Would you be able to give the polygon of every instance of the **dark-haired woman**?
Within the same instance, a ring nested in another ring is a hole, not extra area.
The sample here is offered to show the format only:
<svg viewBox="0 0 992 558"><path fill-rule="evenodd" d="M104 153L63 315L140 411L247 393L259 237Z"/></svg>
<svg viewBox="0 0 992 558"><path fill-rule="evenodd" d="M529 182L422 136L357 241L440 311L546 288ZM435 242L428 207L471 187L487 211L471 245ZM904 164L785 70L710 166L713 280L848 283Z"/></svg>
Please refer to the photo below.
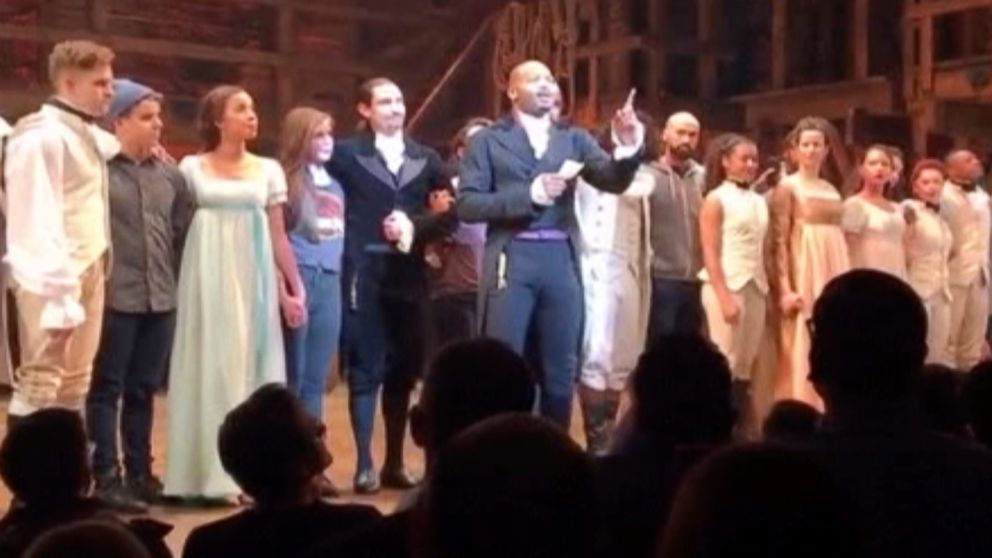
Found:
<svg viewBox="0 0 992 558"><path fill-rule="evenodd" d="M241 88L221 85L203 99L199 122L203 152L183 159L180 166L196 198L197 208L186 240L179 283L176 337L171 362L169 390L169 449L164 492L169 496L229 501L241 491L223 470L217 451L217 432L226 414L263 384L285 381L285 364L280 323L279 279L286 281L289 294L282 299L283 314L291 326L304 320L304 295L295 260L283 226L282 206L287 200L285 174L277 161L252 155L245 145L257 136L258 121L250 95Z"/></svg>
<svg viewBox="0 0 992 558"><path fill-rule="evenodd" d="M717 138L711 143L706 160L706 194L700 213L700 235L704 264L700 277L703 281L702 304L706 315L710 338L727 358L733 376L734 396L740 418L746 421L749 409L751 374L765 329L767 300L769 287L765 256L768 246L769 211L765 199L752 190L758 163L757 148L751 140L736 134L727 134Z"/></svg>

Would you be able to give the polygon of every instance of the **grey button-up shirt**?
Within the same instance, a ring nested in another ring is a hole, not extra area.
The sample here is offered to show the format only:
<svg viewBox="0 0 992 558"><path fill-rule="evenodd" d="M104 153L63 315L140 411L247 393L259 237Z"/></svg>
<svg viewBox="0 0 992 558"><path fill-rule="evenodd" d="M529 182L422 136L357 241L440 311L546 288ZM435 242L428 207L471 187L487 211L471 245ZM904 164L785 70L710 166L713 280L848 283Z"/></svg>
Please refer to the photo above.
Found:
<svg viewBox="0 0 992 558"><path fill-rule="evenodd" d="M193 213L193 197L184 177L176 167L154 158L137 163L121 153L109 163L110 178L109 191L113 268L107 287L107 307L118 312L139 313L173 311L176 307L176 288L181 250L187 228Z"/></svg>

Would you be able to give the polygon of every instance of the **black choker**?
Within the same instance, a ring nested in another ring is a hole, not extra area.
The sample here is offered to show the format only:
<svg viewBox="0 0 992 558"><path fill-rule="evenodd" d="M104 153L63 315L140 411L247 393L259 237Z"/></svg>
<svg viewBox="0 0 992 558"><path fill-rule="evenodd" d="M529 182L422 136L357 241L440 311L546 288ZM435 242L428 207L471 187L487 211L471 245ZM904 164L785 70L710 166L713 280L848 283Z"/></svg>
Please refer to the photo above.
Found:
<svg viewBox="0 0 992 558"><path fill-rule="evenodd" d="M936 213L940 213L940 204L931 202L923 201L924 205L929 209L935 212Z"/></svg>
<svg viewBox="0 0 992 558"><path fill-rule="evenodd" d="M735 185L740 188L746 190L750 190L752 184L748 181L738 180L728 178L727 181L728 182Z"/></svg>
<svg viewBox="0 0 992 558"><path fill-rule="evenodd" d="M60 99L53 97L44 102L49 105L74 115L81 119L85 122L89 124L95 123L97 119L94 117L69 105Z"/></svg>

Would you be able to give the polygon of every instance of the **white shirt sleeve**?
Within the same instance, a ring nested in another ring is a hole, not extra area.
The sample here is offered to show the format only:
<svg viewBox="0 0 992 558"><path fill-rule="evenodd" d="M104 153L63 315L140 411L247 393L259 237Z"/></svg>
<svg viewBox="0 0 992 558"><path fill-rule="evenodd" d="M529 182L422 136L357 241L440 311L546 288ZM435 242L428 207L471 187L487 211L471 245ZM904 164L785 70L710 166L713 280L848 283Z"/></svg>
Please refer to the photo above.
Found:
<svg viewBox="0 0 992 558"><path fill-rule="evenodd" d="M615 130L611 131L613 144L615 146L613 155L615 160L619 160L631 157L638 153L644 145L646 131L644 125L638 121L635 130L636 141L634 145L623 145L619 142L619 138Z"/></svg>
<svg viewBox="0 0 992 558"><path fill-rule="evenodd" d="M62 189L64 148L61 138L50 130L37 129L11 140L7 148L5 171L7 194L7 253L4 259L19 287L43 297L46 302L42 310L41 327L48 329L72 328L82 323L86 316L79 300L80 278L72 271L69 245L65 233L63 215L63 193Z"/></svg>
<svg viewBox="0 0 992 558"><path fill-rule="evenodd" d="M287 180L284 171L281 166L276 160L264 159L262 163L266 165L267 183L268 188L267 195L267 208L288 202L288 189Z"/></svg>

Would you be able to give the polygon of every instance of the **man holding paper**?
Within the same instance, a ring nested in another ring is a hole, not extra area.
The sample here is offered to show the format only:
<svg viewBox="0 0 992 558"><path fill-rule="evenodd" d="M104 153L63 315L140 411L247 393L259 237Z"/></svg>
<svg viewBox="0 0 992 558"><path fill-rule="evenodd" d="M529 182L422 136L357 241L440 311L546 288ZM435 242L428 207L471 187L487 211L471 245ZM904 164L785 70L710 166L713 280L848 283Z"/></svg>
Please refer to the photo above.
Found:
<svg viewBox="0 0 992 558"><path fill-rule="evenodd" d="M624 106L615 115L612 125L619 146L614 161L584 129L553 122L550 114L559 93L557 82L546 65L532 60L518 65L511 73L507 93L513 107L510 115L475 136L461 164L458 215L465 222L488 222L488 235L480 288L480 321L484 334L504 341L521 354L530 335L534 340L541 376L540 413L567 429L570 421L575 378L577 373L583 320L583 296L578 251L580 240L574 208L575 196L574 179L580 177L595 188L620 194L628 187L640 163L639 151L644 139L644 128L633 111L633 90Z"/></svg>

